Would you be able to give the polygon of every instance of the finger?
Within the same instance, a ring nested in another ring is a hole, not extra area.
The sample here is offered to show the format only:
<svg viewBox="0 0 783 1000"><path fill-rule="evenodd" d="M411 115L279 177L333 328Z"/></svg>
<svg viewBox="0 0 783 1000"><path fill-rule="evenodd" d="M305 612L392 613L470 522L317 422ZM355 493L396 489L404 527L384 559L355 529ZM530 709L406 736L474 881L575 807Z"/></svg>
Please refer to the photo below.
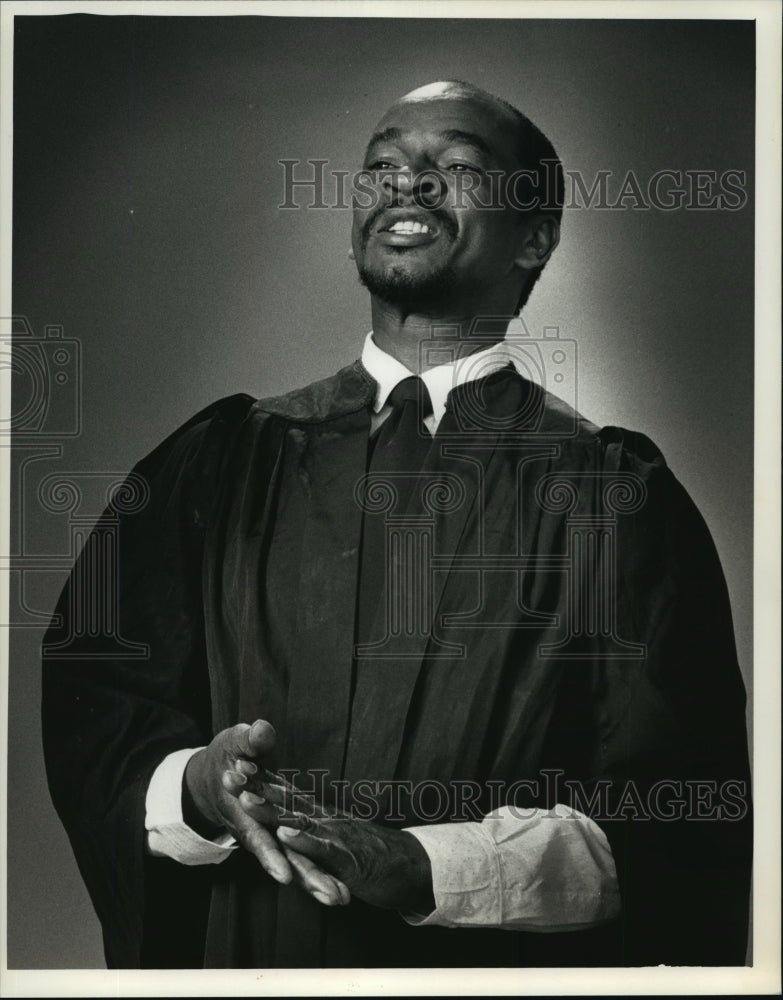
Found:
<svg viewBox="0 0 783 1000"><path fill-rule="evenodd" d="M246 764L245 768L239 769L234 765L225 769L221 776L221 782L224 788L234 797L238 797L244 789L262 798L266 798L267 784L262 781L257 773L245 771L247 766L253 767L252 762L246 761L237 761L236 764Z"/></svg>
<svg viewBox="0 0 783 1000"><path fill-rule="evenodd" d="M298 812L321 819L332 818L350 818L347 813L333 804L326 806L318 803L315 795L311 792L303 792L277 776L273 775L263 781L263 788L258 786L257 776L249 777L248 788L289 812ZM261 769L259 776L271 775L266 769Z"/></svg>
<svg viewBox="0 0 783 1000"><path fill-rule="evenodd" d="M350 881L350 875L353 868L349 854L340 845L316 835L316 833L280 825L276 832L278 838L283 845L287 846L311 859L328 872L345 881ZM318 831L319 825L308 820L311 831Z"/></svg>
<svg viewBox="0 0 783 1000"><path fill-rule="evenodd" d="M311 816L296 811L292 812L282 809L278 809L277 821L280 826L288 828L298 831L309 831L315 835L318 833L313 829L315 822Z"/></svg>
<svg viewBox="0 0 783 1000"><path fill-rule="evenodd" d="M250 853L254 855L264 870L274 879L281 884L289 884L293 876L291 868L279 844L269 830L255 821L238 808L229 827L239 844Z"/></svg>
<svg viewBox="0 0 783 1000"><path fill-rule="evenodd" d="M269 802L290 813L301 813L305 815L319 815L324 812L316 804L314 795L306 793L299 792L291 786L281 786L277 784L266 782L260 794Z"/></svg>
<svg viewBox="0 0 783 1000"><path fill-rule="evenodd" d="M245 789L240 792L238 799L240 805L246 814L258 822L268 826L278 826L279 809L272 804L267 803L264 798Z"/></svg>
<svg viewBox="0 0 783 1000"><path fill-rule="evenodd" d="M245 788L247 784L247 778L244 774L239 773L232 769L223 770L221 777L221 782L222 786L232 797L237 798Z"/></svg>
<svg viewBox="0 0 783 1000"><path fill-rule="evenodd" d="M294 881L302 888L324 905L346 905L350 900L350 892L341 880L320 870L314 862L305 856L284 847L284 853L294 873Z"/></svg>
<svg viewBox="0 0 783 1000"><path fill-rule="evenodd" d="M294 787L288 780L278 773L262 767L260 773L265 781L273 783L292 790Z"/></svg>
<svg viewBox="0 0 783 1000"><path fill-rule="evenodd" d="M239 757L233 763L233 770L248 777L256 775L258 771L256 764L249 760Z"/></svg>
<svg viewBox="0 0 783 1000"><path fill-rule="evenodd" d="M221 782L229 793L236 797L244 790L251 792L265 799L266 784L254 764L250 761L240 758L228 765L221 777Z"/></svg>

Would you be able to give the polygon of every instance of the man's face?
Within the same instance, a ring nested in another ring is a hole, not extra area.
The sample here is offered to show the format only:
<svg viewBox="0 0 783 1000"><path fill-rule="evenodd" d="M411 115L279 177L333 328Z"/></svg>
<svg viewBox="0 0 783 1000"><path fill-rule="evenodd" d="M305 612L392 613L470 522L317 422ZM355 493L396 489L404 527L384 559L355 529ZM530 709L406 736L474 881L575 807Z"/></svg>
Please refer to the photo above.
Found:
<svg viewBox="0 0 783 1000"><path fill-rule="evenodd" d="M368 147L364 162L366 187L372 191L369 208L355 202L352 241L360 277L370 292L389 302L414 309L448 303L466 305L498 302L498 291L513 300L521 285L522 273L513 263L521 249L524 227L522 214L507 206L498 208L499 192L504 192L503 178L519 170L516 120L504 108L474 96L446 96L423 100L404 100L393 106L380 121Z"/></svg>

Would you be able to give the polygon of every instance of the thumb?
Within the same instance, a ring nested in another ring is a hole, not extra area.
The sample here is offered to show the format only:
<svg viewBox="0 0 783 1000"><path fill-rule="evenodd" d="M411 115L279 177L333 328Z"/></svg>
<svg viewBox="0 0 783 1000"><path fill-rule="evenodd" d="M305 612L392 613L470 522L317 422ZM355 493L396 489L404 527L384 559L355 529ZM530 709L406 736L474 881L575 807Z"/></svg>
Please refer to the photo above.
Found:
<svg viewBox="0 0 783 1000"><path fill-rule="evenodd" d="M268 753L274 747L276 740L276 734L274 728L269 722L259 719L243 731L239 739L238 751L241 755L251 758L258 758Z"/></svg>

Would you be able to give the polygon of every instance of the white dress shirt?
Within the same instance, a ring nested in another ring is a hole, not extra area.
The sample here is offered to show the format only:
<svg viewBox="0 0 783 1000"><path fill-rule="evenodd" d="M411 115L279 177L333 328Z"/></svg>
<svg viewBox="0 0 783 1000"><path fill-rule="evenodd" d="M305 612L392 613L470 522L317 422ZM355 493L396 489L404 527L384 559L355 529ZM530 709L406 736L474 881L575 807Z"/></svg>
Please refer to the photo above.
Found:
<svg viewBox="0 0 783 1000"><path fill-rule="evenodd" d="M435 910L428 915L404 917L416 926L493 927L544 932L575 930L600 924L620 914L620 899L614 862L606 835L594 821L569 807L558 805L553 810L500 808L477 822L446 823L407 828L425 848L431 862ZM166 856L186 865L214 864L225 860L238 846L228 832L213 841L206 840L184 823L181 801L185 764L199 748L188 748L168 755L154 772L146 797L147 848L154 856ZM448 393L457 385L482 377L514 361L513 355L502 342L457 361L428 369L420 375L429 390L433 412L424 422L433 436L445 411ZM376 345L370 332L365 340L361 363L378 384L373 410L371 432L389 415L388 396L401 380L415 374Z"/></svg>

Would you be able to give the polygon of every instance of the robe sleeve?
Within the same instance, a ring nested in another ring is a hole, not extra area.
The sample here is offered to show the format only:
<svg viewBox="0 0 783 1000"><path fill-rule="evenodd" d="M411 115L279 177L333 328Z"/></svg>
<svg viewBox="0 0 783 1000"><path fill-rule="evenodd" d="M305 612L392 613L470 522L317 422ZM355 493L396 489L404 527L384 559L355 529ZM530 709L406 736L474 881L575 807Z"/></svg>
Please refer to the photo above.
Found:
<svg viewBox="0 0 783 1000"><path fill-rule="evenodd" d="M200 965L209 883L192 870L187 880L173 861L151 858L145 852L145 795L153 771L167 754L183 747L205 745L212 737L201 584L201 563L204 535L234 434L253 400L243 395L227 398L199 413L138 464L129 478L149 494L137 512L120 514L110 504L84 546L63 591L43 643L42 724L45 761L50 791L102 926L108 967ZM116 608L108 605L96 631L94 609L116 585ZM180 932L172 935L170 919L179 920Z"/></svg>
<svg viewBox="0 0 783 1000"><path fill-rule="evenodd" d="M581 795L574 804L586 810L607 834L616 866L623 908L618 930L624 965L743 965L746 959L752 833L749 766L745 715L746 695L737 659L727 587L709 529L689 496L647 437L616 428L603 429L603 472L630 474L642 488L643 500L637 508L617 515L615 629L621 639L637 643L642 655L627 659L597 657L573 664L561 698L560 717L568 720L570 757L568 768Z"/></svg>

